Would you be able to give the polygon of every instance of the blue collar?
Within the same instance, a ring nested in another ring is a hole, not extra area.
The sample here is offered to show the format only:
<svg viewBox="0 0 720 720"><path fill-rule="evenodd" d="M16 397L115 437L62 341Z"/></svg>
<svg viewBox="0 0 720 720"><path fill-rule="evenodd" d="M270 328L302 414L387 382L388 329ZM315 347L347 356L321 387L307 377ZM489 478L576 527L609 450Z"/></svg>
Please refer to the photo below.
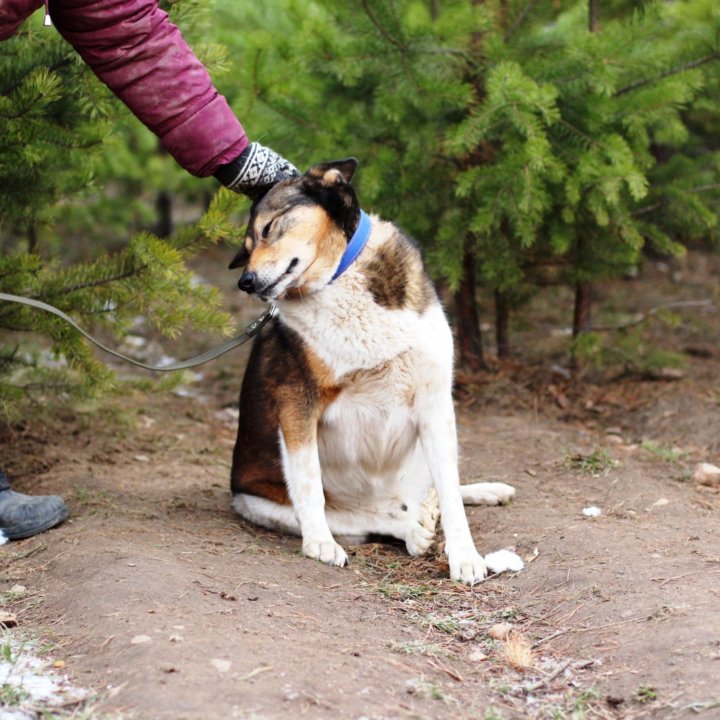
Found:
<svg viewBox="0 0 720 720"><path fill-rule="evenodd" d="M371 230L371 221L368 215L362 210L360 210L360 218L356 229L349 241L347 247L333 276L330 282L332 282L345 272L348 268L357 258L365 246L369 238Z"/></svg>

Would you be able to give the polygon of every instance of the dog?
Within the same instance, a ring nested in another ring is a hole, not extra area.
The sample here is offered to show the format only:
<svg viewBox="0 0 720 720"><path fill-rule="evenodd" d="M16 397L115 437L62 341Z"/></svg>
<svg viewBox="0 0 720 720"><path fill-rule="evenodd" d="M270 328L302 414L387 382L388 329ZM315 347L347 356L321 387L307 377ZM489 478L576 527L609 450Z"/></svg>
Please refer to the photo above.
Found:
<svg viewBox="0 0 720 720"><path fill-rule="evenodd" d="M424 268L418 248L391 223L363 214L351 181L358 164L353 158L314 165L304 175L280 182L252 206L245 243L229 267L245 267L238 284L241 289L277 306L277 319L257 335L242 383L238 433L233 455L231 482L234 508L243 518L267 528L302 536L302 554L334 566L346 566L348 557L336 536L363 543L372 534L403 540L410 555L422 556L433 544L439 512L451 579L472 585L486 577L487 568L472 539L464 509L464 504L495 505L508 502L516 491L505 483L460 484L453 398L453 343L450 329L434 287ZM363 222L365 238L357 236Z"/></svg>

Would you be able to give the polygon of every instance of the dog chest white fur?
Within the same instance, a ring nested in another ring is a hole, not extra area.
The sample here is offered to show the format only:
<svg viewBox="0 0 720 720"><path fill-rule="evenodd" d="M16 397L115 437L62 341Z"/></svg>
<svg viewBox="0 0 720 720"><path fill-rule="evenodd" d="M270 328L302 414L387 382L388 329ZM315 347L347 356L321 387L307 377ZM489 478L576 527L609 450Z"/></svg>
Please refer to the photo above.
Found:
<svg viewBox="0 0 720 720"><path fill-rule="evenodd" d="M419 397L450 393L452 367L447 359L452 357L452 342L447 324L439 306L435 305L421 316L412 311L387 310L375 304L367 292L358 290L358 278L348 273L331 292L316 294L308 304L328 305L316 314L317 321L308 328L296 320L297 307L282 317L334 372L342 391L323 413L318 427L318 445L324 485L335 501L349 510L360 507L370 499L388 502L397 497L398 510L404 496L413 495L411 485L418 485L427 493L430 477L425 463L413 462L414 455L419 452ZM419 469L427 479L417 477Z"/></svg>

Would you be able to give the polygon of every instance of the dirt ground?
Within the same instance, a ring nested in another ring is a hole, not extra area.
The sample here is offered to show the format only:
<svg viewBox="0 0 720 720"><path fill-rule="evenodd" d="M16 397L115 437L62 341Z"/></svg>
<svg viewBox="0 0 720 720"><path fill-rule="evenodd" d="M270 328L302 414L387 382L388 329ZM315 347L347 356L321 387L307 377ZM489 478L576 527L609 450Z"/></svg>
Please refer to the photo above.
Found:
<svg viewBox="0 0 720 720"><path fill-rule="evenodd" d="M471 529L481 553L512 546L527 562L524 571L492 578L470 590L449 581L441 552L415 561L398 545L376 543L350 548L350 567L336 570L301 557L299 540L252 528L230 510L228 478L244 349L203 370L196 382L164 393L129 392L91 412L62 412L3 429L3 465L15 478L18 491L63 494L72 519L50 533L0 547L0 592L19 619L19 628L53 644L51 655L76 684L94 691L94 700L57 716L136 719L405 718L720 718L720 494L691 480L697 461L720 462L720 317L692 311L667 340L678 349L702 342L709 351L688 353L681 379L659 382L625 376L581 384L568 381L548 362L526 357L466 382L457 395L463 481L505 481L517 487L517 498L506 508L468 508ZM605 287L606 297L623 296L632 309L647 309L657 300L704 298L717 287L717 257L683 267L685 284L660 267L632 286ZM250 318L257 309L228 294L238 313ZM491 628L501 623L511 626L509 639L493 639ZM208 277L216 258L212 255L198 271ZM598 518L582 515L589 505L602 509ZM27 589L19 595L6 592L19 583Z"/></svg>

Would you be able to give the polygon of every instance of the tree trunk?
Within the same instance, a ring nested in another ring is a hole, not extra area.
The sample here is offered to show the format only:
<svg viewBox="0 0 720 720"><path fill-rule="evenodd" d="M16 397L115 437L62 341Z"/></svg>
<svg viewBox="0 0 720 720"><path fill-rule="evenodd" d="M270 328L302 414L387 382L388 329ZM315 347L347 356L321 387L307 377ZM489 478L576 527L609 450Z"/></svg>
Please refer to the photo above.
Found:
<svg viewBox="0 0 720 720"><path fill-rule="evenodd" d="M591 327L592 284L586 281L577 281L575 285L575 295L572 332L573 339L577 339L581 334L587 332ZM588 0L588 27L590 32L598 32L600 25L600 0ZM584 238L578 237L575 263L576 267L582 267L585 243ZM571 366L574 370L579 368L579 362L576 354L573 350L571 361Z"/></svg>
<svg viewBox="0 0 720 720"><path fill-rule="evenodd" d="M160 191L156 197L157 225L156 233L158 237L165 238L169 237L173 231L172 214L172 201L170 193L166 191Z"/></svg>
<svg viewBox="0 0 720 720"><path fill-rule="evenodd" d="M38 247L38 240L37 227L35 223L31 222L28 227L27 231L28 251L29 254L36 254Z"/></svg>
<svg viewBox="0 0 720 720"><path fill-rule="evenodd" d="M592 287L590 283L578 282L575 286L575 297L572 334L575 341L582 333L586 332L590 329L591 315L591 295ZM581 363L578 357L577 348L574 343L571 352L569 367L573 371L577 371L581 370Z"/></svg>
<svg viewBox="0 0 720 720"><path fill-rule="evenodd" d="M454 296L455 315L458 351L458 365L467 371L474 372L486 369L483 352L482 336L480 328L476 296L475 270L474 255L470 248L466 247L463 256L463 276L459 287Z"/></svg>
<svg viewBox="0 0 720 720"><path fill-rule="evenodd" d="M494 295L495 303L495 328L497 355L500 358L508 358L510 354L509 321L510 312L507 294L501 291L496 290Z"/></svg>
<svg viewBox="0 0 720 720"><path fill-rule="evenodd" d="M600 27L600 0L588 0L588 28L590 32L597 32Z"/></svg>
<svg viewBox="0 0 720 720"><path fill-rule="evenodd" d="M588 331L591 325L591 306L592 284L584 282L577 282L575 288L575 300L573 320L573 338L577 338L581 334Z"/></svg>

